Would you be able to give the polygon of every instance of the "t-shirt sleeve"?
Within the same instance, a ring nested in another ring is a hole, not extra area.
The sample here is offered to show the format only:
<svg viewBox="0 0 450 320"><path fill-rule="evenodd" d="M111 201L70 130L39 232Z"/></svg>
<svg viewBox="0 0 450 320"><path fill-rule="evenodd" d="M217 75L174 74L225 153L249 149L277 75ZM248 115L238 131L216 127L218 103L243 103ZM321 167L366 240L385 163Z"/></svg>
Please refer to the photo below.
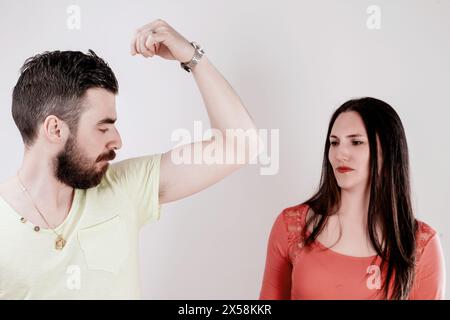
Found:
<svg viewBox="0 0 450 320"><path fill-rule="evenodd" d="M424 248L422 253L417 263L415 281L410 299L419 300L439 300L444 299L445 289L445 265L443 253L439 238L436 232L430 239Z"/></svg>
<svg viewBox="0 0 450 320"><path fill-rule="evenodd" d="M159 220L160 215L159 192L160 166L161 158L161 154L153 155L129 159L116 163L112 166L107 174L113 183L122 189L128 197L134 210L137 214L137 220L139 227L150 221Z"/></svg>
<svg viewBox="0 0 450 320"><path fill-rule="evenodd" d="M289 258L288 249L288 234L286 225L283 214L282 212L277 218L273 225L270 235L267 250L267 254L265 268L260 296L260 300L286 300L291 298L291 279L292 265Z"/></svg>

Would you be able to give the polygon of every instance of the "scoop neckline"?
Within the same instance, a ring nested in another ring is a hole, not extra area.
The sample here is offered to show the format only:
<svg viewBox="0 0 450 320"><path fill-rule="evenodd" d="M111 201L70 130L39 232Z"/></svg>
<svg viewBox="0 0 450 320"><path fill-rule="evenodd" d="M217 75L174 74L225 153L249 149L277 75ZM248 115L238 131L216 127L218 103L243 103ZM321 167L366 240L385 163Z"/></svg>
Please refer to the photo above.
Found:
<svg viewBox="0 0 450 320"><path fill-rule="evenodd" d="M17 222L25 225L29 227L34 231L36 231L35 228L37 227L39 228L38 232L51 233L55 230L57 232L64 228L68 221L73 217L73 213L78 210L79 203L78 199L79 195L79 189L74 188L74 194L71 207L68 213L65 218L57 227L53 228L46 228L39 226L35 225L28 220L26 218L24 222L20 221L24 217L18 213L6 199L0 193L0 200L5 204L8 209L16 217L14 218L19 218Z"/></svg>
<svg viewBox="0 0 450 320"><path fill-rule="evenodd" d="M354 256L338 252L326 246L319 241L317 240L315 240L315 242L320 248L325 250L332 254L346 258L356 259L361 260L372 260L377 258L378 256L377 254L370 256Z"/></svg>
<svg viewBox="0 0 450 320"><path fill-rule="evenodd" d="M378 255L378 254L373 255L369 256L354 256L338 252L326 246L319 241L319 240L315 239L314 242L315 244L326 252L328 252L334 255L346 258L348 258L360 260L372 260L377 259ZM306 222L307 216L309 210L309 206L306 205L306 211L304 214L303 220L303 224L304 228L306 226ZM306 230L306 233L307 237L312 233L308 230Z"/></svg>

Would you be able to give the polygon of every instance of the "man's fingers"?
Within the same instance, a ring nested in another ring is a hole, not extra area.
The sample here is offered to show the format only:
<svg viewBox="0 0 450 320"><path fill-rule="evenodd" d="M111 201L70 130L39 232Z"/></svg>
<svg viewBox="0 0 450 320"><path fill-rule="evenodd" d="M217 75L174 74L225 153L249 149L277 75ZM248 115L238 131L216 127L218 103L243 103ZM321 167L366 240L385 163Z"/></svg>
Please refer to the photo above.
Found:
<svg viewBox="0 0 450 320"><path fill-rule="evenodd" d="M152 51L153 51L154 54L156 54L156 47L157 41L156 41L154 36L151 32L147 37L145 42L144 44L146 48Z"/></svg>
<svg viewBox="0 0 450 320"><path fill-rule="evenodd" d="M146 39L144 37L143 32L137 32L136 37L135 44L137 53L142 55L147 58L147 57L152 56L151 53L149 53L144 43L145 40L142 39Z"/></svg>
<svg viewBox="0 0 450 320"><path fill-rule="evenodd" d="M159 51L161 44L166 38L166 37L164 33L149 33L144 44L144 46L153 54L151 55L156 55Z"/></svg>
<svg viewBox="0 0 450 320"><path fill-rule="evenodd" d="M137 29L130 46L131 54L133 55L140 54L146 57L153 57L159 50L162 42L165 40L166 30L165 22L161 20L157 20L153 22L142 27Z"/></svg>
<svg viewBox="0 0 450 320"><path fill-rule="evenodd" d="M159 51L161 44L162 43L158 42L154 44L154 50L157 55L159 52Z"/></svg>
<svg viewBox="0 0 450 320"><path fill-rule="evenodd" d="M147 46L146 43L150 37L149 33L145 32L140 32L139 38L138 43L139 41L140 50L141 54L142 54L146 57L153 57L155 54L153 47L154 46Z"/></svg>

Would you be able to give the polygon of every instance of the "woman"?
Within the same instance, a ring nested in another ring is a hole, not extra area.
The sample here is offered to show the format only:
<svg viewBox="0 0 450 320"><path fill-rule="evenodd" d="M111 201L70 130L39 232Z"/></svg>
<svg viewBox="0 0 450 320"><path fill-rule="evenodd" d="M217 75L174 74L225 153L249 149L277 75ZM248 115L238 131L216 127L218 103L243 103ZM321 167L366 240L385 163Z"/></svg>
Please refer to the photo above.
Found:
<svg viewBox="0 0 450 320"><path fill-rule="evenodd" d="M362 98L348 101L335 111L329 125L325 147L321 181L319 189L315 195L302 204L286 209L277 217L270 235L266 264L260 299L443 299L445 288L445 272L443 256L438 234L429 225L415 219L411 203L408 152L405 134L400 118L391 106L375 98Z"/></svg>

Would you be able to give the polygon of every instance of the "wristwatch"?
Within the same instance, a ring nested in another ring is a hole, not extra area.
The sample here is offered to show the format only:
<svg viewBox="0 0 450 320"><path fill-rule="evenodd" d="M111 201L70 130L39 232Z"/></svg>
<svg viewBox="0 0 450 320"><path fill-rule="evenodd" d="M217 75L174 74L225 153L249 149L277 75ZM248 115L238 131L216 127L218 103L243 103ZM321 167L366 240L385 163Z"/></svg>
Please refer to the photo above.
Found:
<svg viewBox="0 0 450 320"><path fill-rule="evenodd" d="M200 45L195 42L190 42L190 44L194 47L195 51L194 55L190 61L188 62L181 62L180 64L182 68L188 72L192 72L190 71L194 69L194 67L197 65L204 54L205 53L203 49L200 46Z"/></svg>

